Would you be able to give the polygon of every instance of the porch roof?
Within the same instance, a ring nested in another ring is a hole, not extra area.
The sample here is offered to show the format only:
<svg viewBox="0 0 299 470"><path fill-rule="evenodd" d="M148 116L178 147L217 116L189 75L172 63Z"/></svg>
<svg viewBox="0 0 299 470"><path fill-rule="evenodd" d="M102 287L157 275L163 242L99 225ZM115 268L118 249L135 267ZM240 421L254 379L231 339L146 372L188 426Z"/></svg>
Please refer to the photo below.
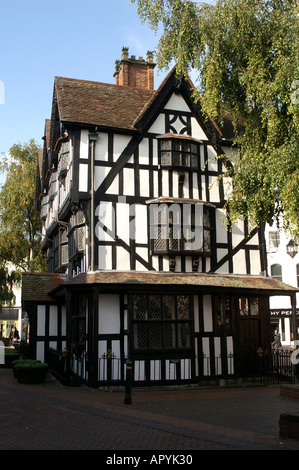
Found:
<svg viewBox="0 0 299 470"><path fill-rule="evenodd" d="M95 271L81 274L72 279L65 282L52 292L53 294L63 287L70 287L89 286L96 285L110 287L130 287L139 289L143 287L156 287L161 288L164 286L168 288L172 288L185 287L218 290L220 287L229 290L248 291L264 293L271 295L290 295L299 291L299 289L288 285L270 277L260 276L254 276L205 273L192 273L144 272Z"/></svg>
<svg viewBox="0 0 299 470"><path fill-rule="evenodd" d="M46 302L53 301L53 299L49 293L56 288L61 285L62 285L65 280L65 275L58 273L32 273L28 272L22 274L22 302L27 301Z"/></svg>

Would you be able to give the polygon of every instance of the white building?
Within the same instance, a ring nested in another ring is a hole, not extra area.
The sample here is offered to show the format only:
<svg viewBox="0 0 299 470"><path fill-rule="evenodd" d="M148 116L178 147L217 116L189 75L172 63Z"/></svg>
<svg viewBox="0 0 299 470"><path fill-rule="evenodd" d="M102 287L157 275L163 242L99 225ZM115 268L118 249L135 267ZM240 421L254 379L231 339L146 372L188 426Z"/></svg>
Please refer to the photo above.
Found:
<svg viewBox="0 0 299 470"><path fill-rule="evenodd" d="M280 229L274 224L273 226L266 225L266 238L268 269L268 275L289 285L295 287L299 287L299 261L298 246L293 241L284 231ZM270 297L271 326L273 331L277 326L281 335L281 346L293 346L293 336L294 332L292 322L292 307L290 298L283 296ZM296 299L296 317L297 319L295 328L299 331L299 295L297 292Z"/></svg>

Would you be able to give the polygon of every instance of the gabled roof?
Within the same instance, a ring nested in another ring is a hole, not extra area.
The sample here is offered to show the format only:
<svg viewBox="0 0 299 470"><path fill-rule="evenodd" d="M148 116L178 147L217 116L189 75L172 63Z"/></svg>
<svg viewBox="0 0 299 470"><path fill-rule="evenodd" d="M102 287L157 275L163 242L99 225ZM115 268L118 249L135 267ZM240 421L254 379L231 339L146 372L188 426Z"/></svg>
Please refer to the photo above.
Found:
<svg viewBox="0 0 299 470"><path fill-rule="evenodd" d="M151 98L154 92L127 86L122 86L82 80L59 77L55 77L55 87L60 121L67 122L125 129L133 129L135 120L145 105Z"/></svg>

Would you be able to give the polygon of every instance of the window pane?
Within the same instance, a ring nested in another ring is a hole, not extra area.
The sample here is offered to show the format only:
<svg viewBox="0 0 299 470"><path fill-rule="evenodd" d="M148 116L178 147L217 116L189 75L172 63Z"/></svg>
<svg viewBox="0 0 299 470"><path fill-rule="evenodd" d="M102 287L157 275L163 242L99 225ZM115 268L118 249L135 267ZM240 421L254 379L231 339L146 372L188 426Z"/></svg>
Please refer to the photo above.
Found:
<svg viewBox="0 0 299 470"><path fill-rule="evenodd" d="M277 231L273 231L269 232L269 248L277 248L279 246L280 238L280 233Z"/></svg>
<svg viewBox="0 0 299 470"><path fill-rule="evenodd" d="M189 297L187 296L181 295L183 296L177 296L177 313L178 319L188 319L190 318L189 301Z"/></svg>
<svg viewBox="0 0 299 470"><path fill-rule="evenodd" d="M138 295L134 296L134 318L136 319L140 319L142 320L147 319L147 311L146 296L136 296Z"/></svg>
<svg viewBox="0 0 299 470"><path fill-rule="evenodd" d="M282 280L282 269L281 265L277 264L275 264L271 266L271 276L279 280Z"/></svg>
<svg viewBox="0 0 299 470"><path fill-rule="evenodd" d="M161 164L164 165L171 165L171 152L162 152L161 157Z"/></svg>
<svg viewBox="0 0 299 470"><path fill-rule="evenodd" d="M174 296L168 295L170 296L163 296L162 299L162 303L163 319L175 319L175 300Z"/></svg>
<svg viewBox="0 0 299 470"><path fill-rule="evenodd" d="M134 327L134 348L137 349L147 349L147 326L144 322L139 324L135 324Z"/></svg>
<svg viewBox="0 0 299 470"><path fill-rule="evenodd" d="M148 325L148 345L149 349L162 349L162 341L161 328L161 324L159 323L151 323L149 324Z"/></svg>
<svg viewBox="0 0 299 470"><path fill-rule="evenodd" d="M181 153L177 152L174 152L173 155L173 165L176 166L181 166Z"/></svg>
<svg viewBox="0 0 299 470"><path fill-rule="evenodd" d="M198 166L198 157L193 155L191 155L191 168L197 168Z"/></svg>
<svg viewBox="0 0 299 470"><path fill-rule="evenodd" d="M181 348L190 348L190 324L188 323L179 323L178 326L178 347Z"/></svg>
<svg viewBox="0 0 299 470"><path fill-rule="evenodd" d="M174 141L173 139L173 150L178 151L182 150L181 149L181 141L175 139Z"/></svg>
<svg viewBox="0 0 299 470"><path fill-rule="evenodd" d="M258 298L254 298L250 299L250 315L259 315L259 305Z"/></svg>
<svg viewBox="0 0 299 470"><path fill-rule="evenodd" d="M175 328L175 324L171 323L167 323L163 324L163 347L166 349L172 349L176 347L176 339Z"/></svg>
<svg viewBox="0 0 299 470"><path fill-rule="evenodd" d="M149 296L148 319L160 319L161 317L160 298L161 297L155 296Z"/></svg>
<svg viewBox="0 0 299 470"><path fill-rule="evenodd" d="M240 298L239 301L239 311L241 316L249 315L249 311L248 298Z"/></svg>
<svg viewBox="0 0 299 470"><path fill-rule="evenodd" d="M162 150L171 150L171 140L165 140L165 139L160 141L161 149Z"/></svg>

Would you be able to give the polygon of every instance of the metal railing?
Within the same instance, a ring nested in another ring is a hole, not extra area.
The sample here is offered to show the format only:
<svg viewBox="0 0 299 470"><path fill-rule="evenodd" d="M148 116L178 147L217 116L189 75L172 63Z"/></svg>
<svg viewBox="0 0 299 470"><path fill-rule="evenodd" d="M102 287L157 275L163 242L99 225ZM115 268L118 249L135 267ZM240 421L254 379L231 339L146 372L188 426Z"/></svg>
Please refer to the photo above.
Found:
<svg viewBox="0 0 299 470"><path fill-rule="evenodd" d="M132 386L170 384L199 383L203 381L226 379L260 382L264 384L289 382L287 383L295 383L299 374L298 366L291 361L292 351L280 349L266 354L229 354L225 356L208 356L204 355L189 357L173 358L147 357L132 360ZM84 382L89 383L87 362L92 359L96 365L92 379L93 383L99 386L114 385L125 385L127 357L118 357L109 351L98 358L88 358L84 350L80 356L71 356L68 370L66 361L61 354L53 350L49 350L50 357L49 365L59 379L65 377L67 372Z"/></svg>

